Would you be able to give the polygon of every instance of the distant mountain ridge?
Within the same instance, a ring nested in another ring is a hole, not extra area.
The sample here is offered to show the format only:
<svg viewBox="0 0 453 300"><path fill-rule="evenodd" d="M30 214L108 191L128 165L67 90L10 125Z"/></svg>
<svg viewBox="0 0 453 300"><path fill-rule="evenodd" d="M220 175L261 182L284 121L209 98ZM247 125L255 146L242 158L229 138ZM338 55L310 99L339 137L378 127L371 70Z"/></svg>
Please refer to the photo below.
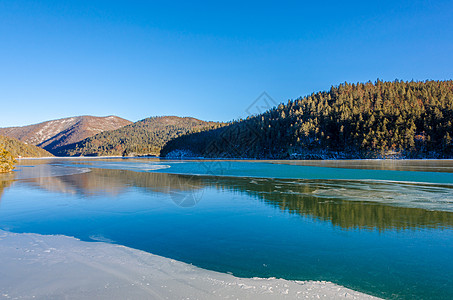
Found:
<svg viewBox="0 0 453 300"><path fill-rule="evenodd" d="M8 136L29 144L35 145L53 153L59 148L71 144L75 143L104 131L113 130L117 129L132 123L132 122L116 116L99 117L91 116L78 116L76 117L64 118L21 127L16 127L0 128L0 135Z"/></svg>
<svg viewBox="0 0 453 300"><path fill-rule="evenodd" d="M218 128L224 126L224 123L203 121L190 117L163 116L159 117L152 117L141 120L134 123L115 130L103 132L76 143L59 148L55 154L59 156L123 156L146 155L159 155L162 147L170 140L189 133L198 132Z"/></svg>

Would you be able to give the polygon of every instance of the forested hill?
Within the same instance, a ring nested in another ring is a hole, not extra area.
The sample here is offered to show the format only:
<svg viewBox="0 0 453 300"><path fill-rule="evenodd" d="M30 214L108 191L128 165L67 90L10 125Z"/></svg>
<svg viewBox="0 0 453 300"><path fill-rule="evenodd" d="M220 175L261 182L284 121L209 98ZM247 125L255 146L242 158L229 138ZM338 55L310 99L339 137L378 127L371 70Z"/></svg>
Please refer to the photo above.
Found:
<svg viewBox="0 0 453 300"><path fill-rule="evenodd" d="M14 138L2 136L0 136L0 147L4 149L10 153L14 157L52 157L53 155L47 151L36 146L24 143Z"/></svg>
<svg viewBox="0 0 453 300"><path fill-rule="evenodd" d="M292 158L311 159L334 158L367 158L386 157L431 158L453 157L452 137L453 133L453 81L402 82L404 81L384 82L378 80L374 83L343 84L333 87L328 91L320 92L289 101L264 113L233 123L225 127L209 131L196 133L180 137L169 142L162 150L161 156L176 157L181 155L211 157L278 158L285 159Z"/></svg>
<svg viewBox="0 0 453 300"><path fill-rule="evenodd" d="M222 123L202 121L194 118L186 117L165 116L163 117L154 117L148 118L115 130L103 132L80 142L63 147L55 154L62 156L102 156L159 155L161 149L169 140L188 133L217 128L224 125Z"/></svg>

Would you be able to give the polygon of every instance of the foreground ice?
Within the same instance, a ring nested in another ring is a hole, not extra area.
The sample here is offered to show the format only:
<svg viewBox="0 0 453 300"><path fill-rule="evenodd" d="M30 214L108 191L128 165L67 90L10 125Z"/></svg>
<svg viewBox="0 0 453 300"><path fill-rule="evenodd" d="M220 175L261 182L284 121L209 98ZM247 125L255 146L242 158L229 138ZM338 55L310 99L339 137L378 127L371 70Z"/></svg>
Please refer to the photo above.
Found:
<svg viewBox="0 0 453 300"><path fill-rule="evenodd" d="M240 278L227 274L204 270L191 265L126 247L104 243L84 242L66 236L46 236L35 234L17 234L0 230L0 298L9 299L213 299L221 298L250 299L379 299L374 297L339 286L329 282L293 281L271 278L267 279L257 278Z"/></svg>

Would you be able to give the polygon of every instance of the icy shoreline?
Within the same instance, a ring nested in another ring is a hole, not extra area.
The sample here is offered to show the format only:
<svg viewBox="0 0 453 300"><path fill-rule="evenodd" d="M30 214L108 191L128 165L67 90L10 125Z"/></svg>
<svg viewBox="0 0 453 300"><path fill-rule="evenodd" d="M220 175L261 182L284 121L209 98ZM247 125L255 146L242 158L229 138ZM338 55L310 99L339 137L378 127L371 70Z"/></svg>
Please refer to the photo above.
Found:
<svg viewBox="0 0 453 300"><path fill-rule="evenodd" d="M96 242L84 242L67 236L47 236L36 234L17 234L0 230L0 298L9 299L150 299L211 299L216 298L263 299L379 299L329 282L299 281L291 281L280 279L240 278L227 274L206 270L184 263L122 246Z"/></svg>

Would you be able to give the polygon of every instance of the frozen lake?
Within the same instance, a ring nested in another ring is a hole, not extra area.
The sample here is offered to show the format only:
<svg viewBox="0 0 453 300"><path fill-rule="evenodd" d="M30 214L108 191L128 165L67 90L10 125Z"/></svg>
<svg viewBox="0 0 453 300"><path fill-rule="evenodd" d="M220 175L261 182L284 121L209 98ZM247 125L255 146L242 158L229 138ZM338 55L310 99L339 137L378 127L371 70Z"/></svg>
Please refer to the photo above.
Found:
<svg viewBox="0 0 453 300"><path fill-rule="evenodd" d="M400 299L453 299L453 161L173 161L153 159L52 159L48 160L22 160L15 173L0 175L0 229L15 232L68 235L87 241L101 241L119 244L193 264L200 267L246 277L278 277L289 279L330 281L360 291L385 298Z"/></svg>

